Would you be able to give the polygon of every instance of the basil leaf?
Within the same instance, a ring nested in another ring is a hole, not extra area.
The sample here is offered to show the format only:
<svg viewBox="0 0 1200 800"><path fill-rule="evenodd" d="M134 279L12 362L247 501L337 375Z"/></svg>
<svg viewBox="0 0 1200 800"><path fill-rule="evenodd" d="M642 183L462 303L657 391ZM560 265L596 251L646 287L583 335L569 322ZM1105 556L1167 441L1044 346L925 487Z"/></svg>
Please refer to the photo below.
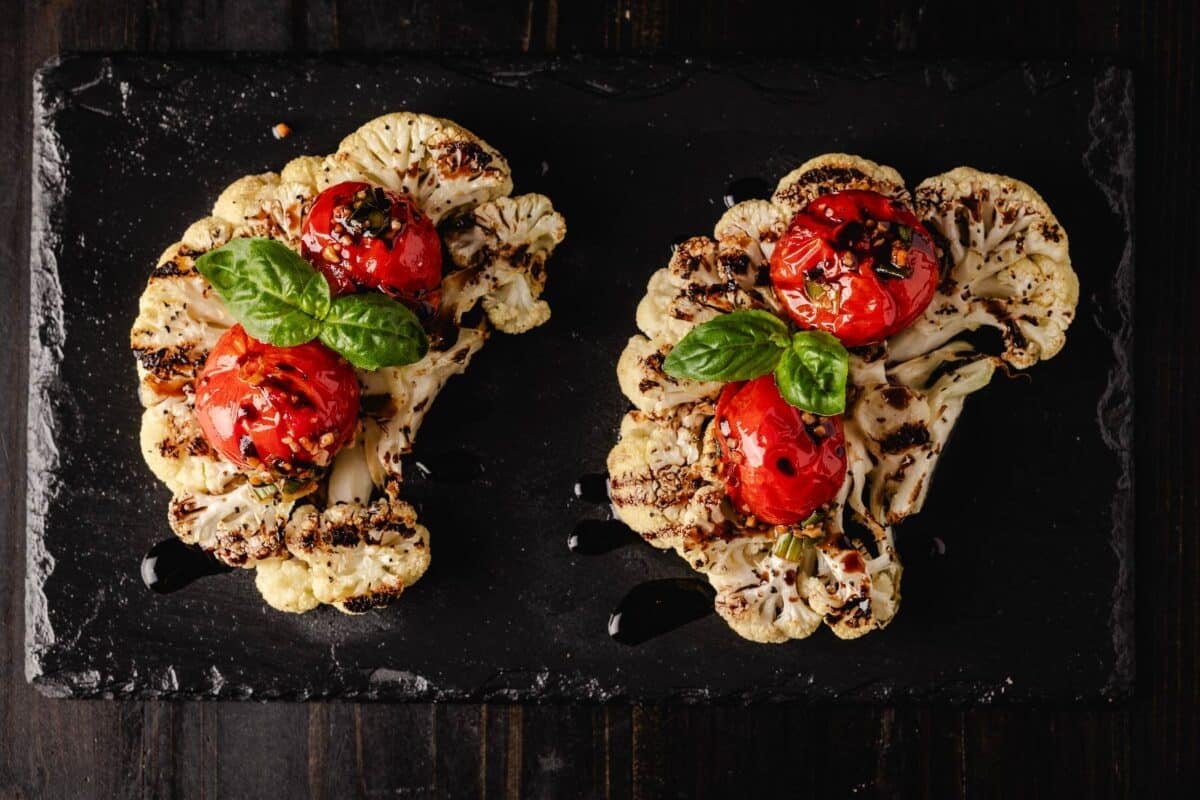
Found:
<svg viewBox="0 0 1200 800"><path fill-rule="evenodd" d="M664 361L663 370L671 376L710 381L735 381L748 380L767 373L774 369L781 355L789 345L787 324L768 312L757 310L741 310L719 316L692 329L672 350Z"/></svg>
<svg viewBox="0 0 1200 800"><path fill-rule="evenodd" d="M428 349L428 340L419 320L406 306L382 294L369 293L340 297L333 300L319 335L320 341L343 356L355 366L362 369L373 370L386 366L399 366L413 363L423 358Z"/></svg>
<svg viewBox="0 0 1200 800"><path fill-rule="evenodd" d="M803 331L793 335L790 347L783 355L775 369L776 383L783 398L792 406L823 416L834 416L845 411L849 353L838 339L827 333L819 331Z"/></svg>
<svg viewBox="0 0 1200 800"><path fill-rule="evenodd" d="M321 322L330 309L330 292L327 280L300 256L282 243L264 238L233 239L222 247L202 255L196 262L196 268L212 285L232 314L252 337L280 347L300 345L316 338L322 327Z"/></svg>

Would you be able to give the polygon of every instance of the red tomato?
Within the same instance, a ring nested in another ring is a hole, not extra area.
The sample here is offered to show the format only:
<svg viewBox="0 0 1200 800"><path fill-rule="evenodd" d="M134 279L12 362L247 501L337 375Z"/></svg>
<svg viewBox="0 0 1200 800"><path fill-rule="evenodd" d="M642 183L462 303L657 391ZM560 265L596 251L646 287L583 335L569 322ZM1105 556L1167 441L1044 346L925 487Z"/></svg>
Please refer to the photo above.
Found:
<svg viewBox="0 0 1200 800"><path fill-rule="evenodd" d="M771 374L749 381L726 385L719 400L715 417L723 460L723 475L728 496L738 510L771 524L791 524L804 520L819 507L836 496L843 483L847 468L843 429L840 417L819 417L790 406L780 394Z"/></svg>
<svg viewBox="0 0 1200 800"><path fill-rule="evenodd" d="M197 380L195 408L204 436L223 456L239 467L280 477L306 477L304 472L327 466L336 452L350 441L356 427L359 407L359 387L353 368L337 354L315 341L295 347L276 347L253 339L238 324L224 334L213 348Z"/></svg>
<svg viewBox="0 0 1200 800"><path fill-rule="evenodd" d="M343 182L324 190L317 198L303 224L302 251L306 258L325 275L335 296L354 292L362 288L377 289L402 301L418 310L423 306L435 311L439 302L442 273L441 243L432 221L406 196L361 182Z"/></svg>
<svg viewBox="0 0 1200 800"><path fill-rule="evenodd" d="M872 191L851 190L819 197L797 214L775 248L771 260L771 277L775 292L794 321L802 328L828 331L850 347L878 342L902 330L920 316L935 294L939 277L937 253L931 236L914 214L900 204Z"/></svg>

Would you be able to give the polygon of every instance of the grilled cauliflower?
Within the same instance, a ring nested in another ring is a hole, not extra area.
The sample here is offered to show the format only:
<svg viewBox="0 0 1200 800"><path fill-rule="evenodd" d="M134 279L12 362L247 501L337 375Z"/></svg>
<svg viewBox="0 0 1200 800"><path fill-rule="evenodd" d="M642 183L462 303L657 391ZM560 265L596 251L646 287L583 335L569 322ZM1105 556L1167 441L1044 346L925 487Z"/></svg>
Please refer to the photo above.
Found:
<svg viewBox="0 0 1200 800"><path fill-rule="evenodd" d="M566 233L564 222L546 197L534 194L510 198L512 182L508 164L499 152L455 122L405 111L378 117L344 139L333 155L294 158L281 172L244 176L220 193L211 215L194 223L162 256L143 293L131 335L144 407L141 442L147 464L174 493L168 519L177 535L232 566L258 567L256 586L273 607L299 613L327 603L352 613L384 605L419 578L429 565L429 534L398 495L402 480L401 462L439 391L451 376L463 372L489 336L488 323L505 332L519 333L546 322L550 307L540 298L546 282L545 262ZM195 270L196 258L239 237L268 237L298 250L305 216L320 191L343 181L365 181L408 196L437 225L450 254L428 353L421 361L402 367L358 372L363 407L356 439L339 453L320 486L302 489L310 503L294 510L295 499L252 484L204 440L193 405L196 377L214 344L235 322L206 279ZM466 323L466 313L481 303L488 321Z"/></svg>
<svg viewBox="0 0 1200 800"><path fill-rule="evenodd" d="M450 286L456 322L480 300L492 324L504 333L521 333L547 322L550 316L549 304L539 299L545 284L545 261L565 235L563 218L554 211L548 198L536 193L513 198L503 197L476 207L465 224L446 234L447 248L456 264L464 270Z"/></svg>
<svg viewBox="0 0 1200 800"><path fill-rule="evenodd" d="M219 455L208 443L199 426L194 410L192 393L186 392L181 395L169 397L144 410L141 431L141 445L144 458L156 476L175 493L192 491L219 495L239 475L237 468Z"/></svg>
<svg viewBox="0 0 1200 800"><path fill-rule="evenodd" d="M357 613L386 605L422 576L430 562L428 529L416 522L416 514L410 504L382 497L369 506L341 503L332 505L322 512L308 504L295 511L286 529L286 548L293 558L307 566L303 572L291 566L286 576L279 565L277 574L270 578L264 597L272 606L288 611L287 605L306 603L307 590L317 602L333 604L343 611Z"/></svg>
<svg viewBox="0 0 1200 800"><path fill-rule="evenodd" d="M838 153L831 153L814 157L783 177L779 182L771 199L788 221L812 201L822 195L845 190L870 190L910 205L911 198L900 173L893 168L853 155Z"/></svg>
<svg viewBox="0 0 1200 800"><path fill-rule="evenodd" d="M661 413L681 404L715 400L721 389L721 384L717 383L696 381L673 377L663 372L663 362L671 346L664 344L656 344L642 336L634 336L630 340L619 359L617 369L618 381L625 396L640 410L652 414Z"/></svg>
<svg viewBox="0 0 1200 800"><path fill-rule="evenodd" d="M1004 339L1003 359L1018 369L1055 356L1063 346L1078 301L1079 283L1069 259L1067 235L1043 199L1027 183L962 167L921 182L916 191L918 213L926 225L944 238L951 267L923 316L889 343L890 358L901 362L937 347L963 332L985 326L997 327Z"/></svg>
<svg viewBox="0 0 1200 800"><path fill-rule="evenodd" d="M676 343L694 327L717 316L741 308L772 307L775 303L767 275L756 269L750 269L750 260L728 253L722 254L717 241L704 237L693 237L676 247L667 267L659 270L651 277L646 294L637 309L637 326L651 339L672 345Z"/></svg>
<svg viewBox="0 0 1200 800"><path fill-rule="evenodd" d="M668 417L658 418L640 411L631 411L622 421L620 439L608 456L610 494L615 507L619 508L622 520L656 547L679 547L686 532L700 520L710 519L714 515L713 506L724 496L700 490L712 484L701 461L705 448L705 429L713 411L712 405L700 404L675 408Z"/></svg>
<svg viewBox="0 0 1200 800"><path fill-rule="evenodd" d="M359 376L366 387L365 396L380 395L386 404L380 412L368 411L366 421L369 457L368 466L377 484L383 486L387 475L400 479L400 457L411 451L417 432L436 397L450 377L464 372L472 357L484 344L487 334L484 329L458 328L457 338L452 344L432 348L421 361L402 367L390 367Z"/></svg>
<svg viewBox="0 0 1200 800"><path fill-rule="evenodd" d="M284 530L292 508L293 502L261 497L250 483L242 482L235 488L222 494L209 495L197 492L177 492L170 504L169 520L173 531L185 543L197 545L231 567L252 567L258 561L280 555L284 550Z"/></svg>
<svg viewBox="0 0 1200 800"><path fill-rule="evenodd" d="M619 517L655 547L671 548L713 584L716 610L740 636L762 643L808 637L824 623L840 638L855 638L888 625L899 609L902 571L892 526L921 510L940 456L968 395L988 384L1001 360L953 337L982 324L998 325L1006 337L1005 361L1020 368L1058 352L1079 292L1068 258L1065 235L1042 200L1029 187L1011 179L960 169L923 182L916 191L916 211L948 241L946 253L954 265L923 318L884 344L851 354L844 428L847 472L838 496L803 524L775 527L740 514L727 502L713 413L722 384L678 380L662 373L663 360L696 324L739 308L759 308L787 319L774 294L769 278L770 256L793 216L818 196L848 189L871 189L911 207L914 203L897 170L848 154L827 154L808 161L781 179L772 199L740 202L721 216L712 236L685 240L666 267L654 273L637 311L638 336L633 336L616 366L621 389L636 409L627 414L608 459L610 498Z"/></svg>

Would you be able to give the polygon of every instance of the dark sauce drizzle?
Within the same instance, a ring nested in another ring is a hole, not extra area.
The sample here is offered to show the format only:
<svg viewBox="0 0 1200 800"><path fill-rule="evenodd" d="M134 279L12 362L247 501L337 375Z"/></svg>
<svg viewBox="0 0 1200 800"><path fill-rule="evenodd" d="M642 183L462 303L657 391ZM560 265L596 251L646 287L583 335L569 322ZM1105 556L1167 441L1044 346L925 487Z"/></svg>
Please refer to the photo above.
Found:
<svg viewBox="0 0 1200 800"><path fill-rule="evenodd" d="M641 537L619 520L586 519L579 522L568 539L567 545L571 552L581 555L601 555L641 541Z"/></svg>
<svg viewBox="0 0 1200 800"><path fill-rule="evenodd" d="M167 594L183 588L199 578L228 572L233 570L196 546L187 544L177 539L168 539L155 544L142 559L140 572L144 585L159 594Z"/></svg>
<svg viewBox="0 0 1200 800"><path fill-rule="evenodd" d="M770 185L764 179L755 177L747 177L731 181L726 188L723 197L723 201L726 208L730 208L740 202L752 199L765 199L770 197L772 192Z"/></svg>
<svg viewBox="0 0 1200 800"><path fill-rule="evenodd" d="M707 582L696 578L672 578L649 581L636 585L618 604L611 614L608 623L609 636L621 644L635 646L714 613L715 591Z"/></svg>
<svg viewBox="0 0 1200 800"><path fill-rule="evenodd" d="M575 496L585 502L598 505L608 505L610 501L608 485L608 476L604 473L587 473L579 477L574 485L574 492Z"/></svg>
<svg viewBox="0 0 1200 800"><path fill-rule="evenodd" d="M608 624L608 632L613 639L623 644L635 646L715 612L712 604L716 593L706 581L694 578L673 578L648 581L634 586L611 613ZM601 555L641 541L641 537L619 519L590 519L579 520L567 542L570 552L581 555ZM607 473L586 473L576 481L573 488L574 497L584 502L611 508Z"/></svg>

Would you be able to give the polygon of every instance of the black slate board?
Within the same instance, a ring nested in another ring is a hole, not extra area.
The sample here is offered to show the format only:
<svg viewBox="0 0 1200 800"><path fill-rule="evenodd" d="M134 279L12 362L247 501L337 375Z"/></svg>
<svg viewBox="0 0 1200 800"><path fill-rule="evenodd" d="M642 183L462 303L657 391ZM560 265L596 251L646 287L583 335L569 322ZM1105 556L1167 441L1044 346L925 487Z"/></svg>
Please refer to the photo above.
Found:
<svg viewBox="0 0 1200 800"><path fill-rule="evenodd" d="M396 699L800 699L814 701L929 699L955 702L1112 701L1128 695L1133 680L1131 513L1132 82L1128 71L1105 64L857 64L817 68L787 63L572 59L552 62L314 61L245 58L171 59L71 57L40 72L35 101L28 502L27 675L44 693L63 696L154 695L244 698L366 697ZM601 469L625 405L612 374L646 281L677 235L711 232L729 180L752 175L773 181L810 155L831 150L856 152L898 167L911 183L962 163L1019 176L1039 188L1071 235L1073 259L1083 286L1080 313L1064 353L1023 380L998 379L969 402L925 509L898 532L906 569L902 613L888 630L848 644L826 632L781 647L746 644L713 616L635 649L616 644L604 632L608 611L639 580L690 574L676 556L639 545L600 557L574 556L564 546L574 522L598 512L571 497L577 474ZM486 474L469 488L429 485L420 491L435 555L431 571L392 609L351 619L330 609L289 617L260 602L249 574L218 575L163 598L144 590L136 569L142 552L165 535L166 492L143 466L136 441L140 413L127 334L143 284L159 252L208 209L222 187L243 174L279 168L296 154L330 152L342 136L376 114L401 107L449 116L480 133L510 158L518 191L544 191L567 217L570 235L550 264L551 323L524 337L495 336L466 374L451 381L423 429L417 453L469 447L486 463ZM294 135L276 142L268 129L283 119Z"/></svg>

